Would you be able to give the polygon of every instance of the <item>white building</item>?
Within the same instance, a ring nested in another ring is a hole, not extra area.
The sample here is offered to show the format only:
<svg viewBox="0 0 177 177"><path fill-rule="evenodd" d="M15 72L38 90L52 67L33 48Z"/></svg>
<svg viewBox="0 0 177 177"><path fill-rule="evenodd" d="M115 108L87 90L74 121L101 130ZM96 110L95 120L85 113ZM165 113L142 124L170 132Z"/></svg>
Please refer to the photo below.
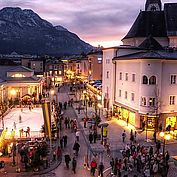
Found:
<svg viewBox="0 0 177 177"><path fill-rule="evenodd" d="M174 18L177 14L176 10L177 4L165 4L163 12L162 10L160 0L147 0L145 8L145 11L141 11L127 35L123 39L123 46L108 48L103 50L103 87L102 91L103 95L103 100L105 109L113 111L113 115L126 121L141 129L146 120L147 122L147 126L152 129L156 126L162 124L163 128L166 128L169 124L174 129L176 129L177 119L177 52L175 48L168 48L171 47L177 47L177 27L177 19Z"/></svg>

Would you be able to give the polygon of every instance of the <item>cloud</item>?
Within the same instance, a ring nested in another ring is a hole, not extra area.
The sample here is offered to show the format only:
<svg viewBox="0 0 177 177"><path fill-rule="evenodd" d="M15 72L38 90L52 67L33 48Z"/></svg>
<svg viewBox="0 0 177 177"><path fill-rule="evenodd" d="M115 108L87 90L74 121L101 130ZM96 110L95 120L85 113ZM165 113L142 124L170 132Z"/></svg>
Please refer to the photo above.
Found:
<svg viewBox="0 0 177 177"><path fill-rule="evenodd" d="M135 19L141 9L144 10L144 5L146 0L89 0L91 1L85 0L0 0L0 8L8 6L12 6L31 9L37 13L43 18L47 20L55 25L61 25L65 27L69 30L79 35L80 37L88 42L94 42L104 40L113 40L118 39L118 43L122 37L127 33ZM174 2L177 0L165 0L162 2Z"/></svg>

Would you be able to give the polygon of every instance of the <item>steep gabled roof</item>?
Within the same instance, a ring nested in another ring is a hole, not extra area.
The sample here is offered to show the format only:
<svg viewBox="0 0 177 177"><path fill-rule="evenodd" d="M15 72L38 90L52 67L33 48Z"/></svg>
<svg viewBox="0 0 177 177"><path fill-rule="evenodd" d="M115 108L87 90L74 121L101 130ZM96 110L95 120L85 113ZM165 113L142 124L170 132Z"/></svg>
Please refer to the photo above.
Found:
<svg viewBox="0 0 177 177"><path fill-rule="evenodd" d="M24 66L18 65L20 66L16 66L12 67L13 68L8 71L9 72L33 72L33 70Z"/></svg>
<svg viewBox="0 0 177 177"><path fill-rule="evenodd" d="M163 47L150 35L138 46L143 49L160 50L163 50Z"/></svg>
<svg viewBox="0 0 177 177"><path fill-rule="evenodd" d="M131 28L127 34L123 39L139 37L146 37L150 35L151 35L154 37L167 37L165 21L164 12L162 11L141 11L138 16Z"/></svg>

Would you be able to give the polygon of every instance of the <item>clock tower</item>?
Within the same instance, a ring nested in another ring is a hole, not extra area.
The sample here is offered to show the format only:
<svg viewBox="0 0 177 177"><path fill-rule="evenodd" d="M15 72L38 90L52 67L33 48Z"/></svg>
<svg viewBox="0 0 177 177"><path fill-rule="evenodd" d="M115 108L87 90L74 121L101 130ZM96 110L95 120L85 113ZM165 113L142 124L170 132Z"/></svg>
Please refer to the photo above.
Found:
<svg viewBox="0 0 177 177"><path fill-rule="evenodd" d="M162 5L161 0L147 0L145 6L145 11L161 11L162 7Z"/></svg>

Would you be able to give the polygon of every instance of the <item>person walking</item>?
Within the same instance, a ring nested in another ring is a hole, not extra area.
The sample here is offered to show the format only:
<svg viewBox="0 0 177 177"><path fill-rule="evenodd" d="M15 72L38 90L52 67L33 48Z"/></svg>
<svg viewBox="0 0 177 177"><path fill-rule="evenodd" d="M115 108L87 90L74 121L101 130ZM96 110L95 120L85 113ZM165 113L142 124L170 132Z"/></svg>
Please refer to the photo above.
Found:
<svg viewBox="0 0 177 177"><path fill-rule="evenodd" d="M71 160L70 155L67 153L66 152L65 159L65 163L68 170L69 168L69 164Z"/></svg>
<svg viewBox="0 0 177 177"><path fill-rule="evenodd" d="M67 140L68 138L66 134L65 136L64 134L63 139L64 149L67 145Z"/></svg>
<svg viewBox="0 0 177 177"><path fill-rule="evenodd" d="M91 175L94 176L95 176L95 171L97 167L97 165L96 160L92 160L90 165L91 169Z"/></svg>
<svg viewBox="0 0 177 177"><path fill-rule="evenodd" d="M78 156L78 154L80 147L79 143L76 141L73 147L74 152L75 150L75 155Z"/></svg>
<svg viewBox="0 0 177 177"><path fill-rule="evenodd" d="M91 131L89 134L89 139L91 145L93 140L93 135Z"/></svg>
<svg viewBox="0 0 177 177"><path fill-rule="evenodd" d="M72 170L74 173L75 174L76 174L76 170L77 162L75 158L76 157L73 157L72 164Z"/></svg>
<svg viewBox="0 0 177 177"><path fill-rule="evenodd" d="M63 148L63 138L61 138L60 141L60 146L62 150Z"/></svg>
<svg viewBox="0 0 177 177"><path fill-rule="evenodd" d="M98 169L98 173L99 177L103 177L103 175L104 167L103 162L100 162Z"/></svg>
<svg viewBox="0 0 177 177"><path fill-rule="evenodd" d="M122 138L123 144L125 142L126 134L125 129L124 132L122 134Z"/></svg>
<svg viewBox="0 0 177 177"><path fill-rule="evenodd" d="M111 174L113 174L114 168L114 158L112 158L110 162L111 170Z"/></svg>
<svg viewBox="0 0 177 177"><path fill-rule="evenodd" d="M95 130L93 134L93 139L94 143L96 143L97 137L97 132Z"/></svg>
<svg viewBox="0 0 177 177"><path fill-rule="evenodd" d="M76 133L76 140L79 141L80 132L77 130Z"/></svg>

